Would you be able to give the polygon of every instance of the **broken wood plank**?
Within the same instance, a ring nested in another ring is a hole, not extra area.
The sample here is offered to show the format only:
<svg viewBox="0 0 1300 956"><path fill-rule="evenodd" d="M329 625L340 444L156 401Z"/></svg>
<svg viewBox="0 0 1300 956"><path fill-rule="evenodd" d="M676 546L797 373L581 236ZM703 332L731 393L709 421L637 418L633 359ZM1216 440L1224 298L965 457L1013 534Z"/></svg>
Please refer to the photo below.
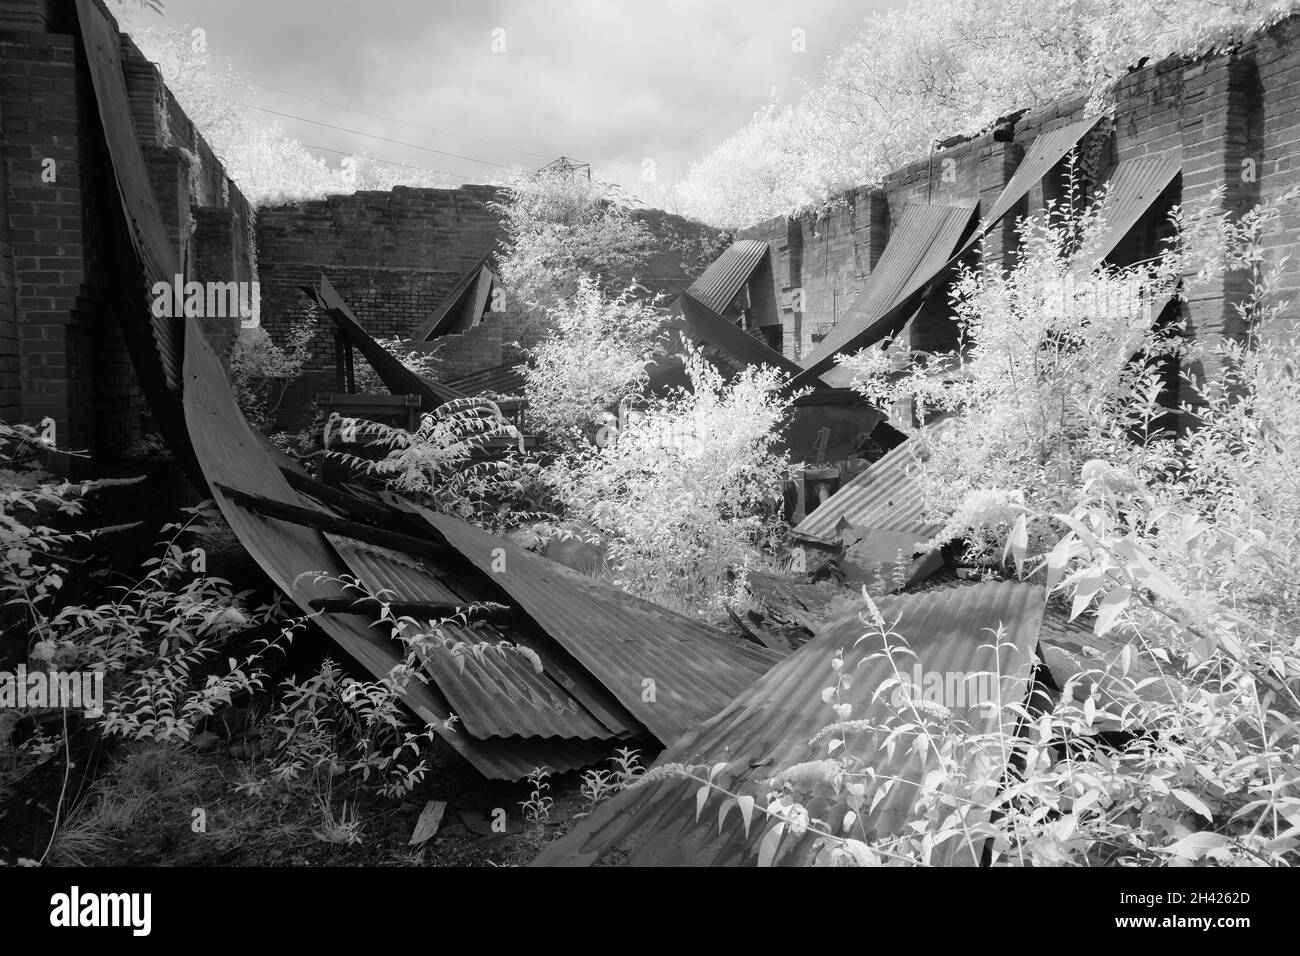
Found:
<svg viewBox="0 0 1300 956"><path fill-rule="evenodd" d="M443 561L457 557L456 552L445 544L379 528L342 518L327 512L293 505L241 491L219 483L212 484L233 503L257 512L263 516L280 520L406 553Z"/></svg>
<svg viewBox="0 0 1300 956"><path fill-rule="evenodd" d="M437 834L448 804L444 801L431 800L425 806L418 819L407 846L415 846L426 842Z"/></svg>
<svg viewBox="0 0 1300 956"><path fill-rule="evenodd" d="M316 498L331 507L346 514L351 519L369 523L396 533L403 533L399 528L410 528L410 518L391 506L364 500L338 488L287 467L282 466L281 470L289 484L296 490Z"/></svg>

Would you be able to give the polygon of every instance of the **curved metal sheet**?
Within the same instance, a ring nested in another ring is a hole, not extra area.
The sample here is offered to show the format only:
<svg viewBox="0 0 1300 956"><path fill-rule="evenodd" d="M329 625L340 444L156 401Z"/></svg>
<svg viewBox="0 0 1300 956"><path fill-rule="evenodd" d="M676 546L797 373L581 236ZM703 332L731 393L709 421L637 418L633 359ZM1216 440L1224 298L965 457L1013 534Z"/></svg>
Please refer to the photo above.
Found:
<svg viewBox="0 0 1300 956"><path fill-rule="evenodd" d="M1147 157L1124 160L1118 164L1105 189L1099 212L1103 225L1103 232L1081 254L1087 264L1083 272L1089 272L1108 257L1181 171L1181 158L1176 154L1160 157Z"/></svg>
<svg viewBox="0 0 1300 956"><path fill-rule="evenodd" d="M747 365L765 364L774 366L790 375L796 375L802 370L798 364L746 332L708 306L695 299L688 290L683 292L679 298L690 337L698 343L708 343Z"/></svg>
<svg viewBox="0 0 1300 956"><path fill-rule="evenodd" d="M487 649L505 639L541 655L535 640L522 633L502 634L489 625L443 624L439 629L450 639L484 647L483 652L464 656L463 667L447 648L431 647L423 664L462 721L465 731L476 737L552 737L611 740L635 729L629 718L608 727L585 709L555 677L561 665L551 658L540 673L517 652ZM440 580L432 569L416 558L328 533L327 539L371 594L386 588L394 601L467 604L465 597ZM621 710L611 698L604 713ZM575 677L566 673L564 683L573 684Z"/></svg>
<svg viewBox="0 0 1300 956"><path fill-rule="evenodd" d="M853 304L825 338L800 363L803 371L794 381L795 386L812 384L812 380L833 365L834 356L842 351L861 348L875 343L897 328L900 312L912 304L913 297L940 276L953 260L971 223L975 207L973 203L957 205L932 205L912 203L906 207L879 260Z"/></svg>
<svg viewBox="0 0 1300 956"><path fill-rule="evenodd" d="M1097 125L1101 118L1100 114L1040 134L1026 151L1014 174L993 204L975 232L963 246L964 251L972 246L1014 208L1029 192L1034 185L1039 182L1072 150L1076 147L1081 139Z"/></svg>
<svg viewBox="0 0 1300 956"><path fill-rule="evenodd" d="M866 636L860 605L843 614L709 721L665 752L656 764L725 765L714 778L719 786L763 800L766 779L784 767L827 757L826 744L809 741L835 719L820 693L831 683L830 659L839 655L852 681L839 700L852 706L852 719L884 723L889 713L888 694L874 695L897 668L910 672L913 659L895 655L895 664L883 655L884 638ZM889 639L892 649L906 644L916 656L915 665L923 674L939 674L942 703L975 734L1015 725L1015 715L995 704L1026 700L1045 598L1038 586L1007 582L959 585L879 599L877 607L899 637ZM763 827L761 814L747 840L736 813L719 829L716 812L722 798L714 795L697 822L695 795L699 782L670 777L617 795L543 852L532 865L736 866L755 863ZM858 778L866 787L865 805L853 835L868 842L903 831L923 777L935 765L928 749L913 753L913 732L900 733L894 747L886 750L884 732L847 733L844 752L874 769L876 776ZM777 852L780 865L806 865L812 861L814 834L783 836ZM936 865L973 865L983 847L954 839L941 843L930 862ZM840 833L845 808L814 799L807 807L811 816L825 819L831 832ZM965 676L996 672L997 680L964 682ZM896 780L877 804L874 798L883 780ZM1005 627L1000 650L994 655L994 632Z"/></svg>
<svg viewBox="0 0 1300 956"><path fill-rule="evenodd" d="M311 600L348 596L339 579L350 572L320 533L306 527L266 517L234 503L214 486L212 496L242 545L273 581L345 651L377 679L386 678L401 660L396 643L375 631L367 617L314 613ZM219 361L194 317L187 321L183 398L186 419L198 460L208 480L288 504L320 510L320 506L294 490L281 472L281 457L250 428L239 409ZM519 780L537 765L571 769L605 759L605 748L589 742L554 740L476 740L466 732L446 729L441 725L452 709L435 686L412 681L403 692L403 702L487 777Z"/></svg>
<svg viewBox="0 0 1300 956"><path fill-rule="evenodd" d="M546 558L521 549L458 518L413 506L440 535L510 597L530 618L599 680L653 735L666 745L714 714L781 657L753 645L732 642L698 622L584 576Z"/></svg>

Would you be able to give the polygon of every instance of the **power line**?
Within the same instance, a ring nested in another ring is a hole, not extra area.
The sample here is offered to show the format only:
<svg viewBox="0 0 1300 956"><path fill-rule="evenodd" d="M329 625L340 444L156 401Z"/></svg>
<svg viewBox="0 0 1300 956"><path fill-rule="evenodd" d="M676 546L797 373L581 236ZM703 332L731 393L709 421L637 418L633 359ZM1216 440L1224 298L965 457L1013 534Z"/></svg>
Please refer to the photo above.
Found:
<svg viewBox="0 0 1300 956"><path fill-rule="evenodd" d="M423 166L400 162L380 157L366 157L362 157L389 165L402 167L410 169L437 173L454 179L473 180L478 177L472 174L454 173L434 167ZM344 156L359 155L352 151L304 143L300 143L304 148L322 151Z"/></svg>
<svg viewBox="0 0 1300 956"><path fill-rule="evenodd" d="M253 105L253 109L274 115L304 122L330 129L362 136L393 144L485 165L495 166L503 169L514 170L518 167L486 160L389 138L296 115L273 110Z"/></svg>
<svg viewBox="0 0 1300 956"><path fill-rule="evenodd" d="M545 159L547 155L465 136L448 131L424 126L381 114L377 114L355 108L317 99L289 91L257 83L249 83L254 87L330 107L394 123L405 126L478 144Z"/></svg>

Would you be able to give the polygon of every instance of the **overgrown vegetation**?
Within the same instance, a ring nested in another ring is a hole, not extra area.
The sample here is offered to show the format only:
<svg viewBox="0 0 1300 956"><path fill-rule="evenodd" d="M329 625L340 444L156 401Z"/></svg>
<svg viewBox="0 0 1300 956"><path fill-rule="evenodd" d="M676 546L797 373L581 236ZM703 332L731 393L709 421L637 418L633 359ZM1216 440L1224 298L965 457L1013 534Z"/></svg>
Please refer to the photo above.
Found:
<svg viewBox="0 0 1300 956"><path fill-rule="evenodd" d="M1064 0L1047 4L1030 0L994 4L973 0L913 0L906 7L870 14L860 30L828 60L822 81L793 104L772 103L700 161L673 188L675 211L714 225L731 228L822 206L843 190L879 181L885 173L924 157L936 142L988 129L1000 117L1073 95L1087 94L1098 109L1112 83L1140 61L1223 51L1249 31L1273 24L1295 9L1294 0L1249 0L1228 4L1212 0L1157 0L1139 4L1118 0Z"/></svg>
<svg viewBox="0 0 1300 956"><path fill-rule="evenodd" d="M844 653L828 664L832 682L822 696L833 712L806 763L775 774L767 794L725 794L763 811L762 862L777 860L783 833L817 832L820 864L928 864L961 847L996 864L1295 864L1300 841L1299 589L1300 490L1294 468L1300 457L1300 389L1295 372L1300 326L1274 292L1284 261L1265 262L1259 243L1281 210L1265 206L1241 218L1200 224L1214 243L1188 243L1188 227L1162 267L1165 279L1199 262L1201 280L1231 270L1247 272L1253 291L1241 305L1244 339L1186 345L1162 340L1136 298L1060 297L1078 248L1061 237L1089 235L1088 218L1029 228L1020 263L1007 274L967 275L955 294L968 338L964 352L948 357L946 379L918 373L889 383L877 357L855 359L864 390L877 397L908 393L959 415L951 427L920 430L932 453L918 468L945 526L941 539L957 537L989 572L1044 583L1054 614L1085 620L1111 654L1092 661L1044 706L1028 711L1018 701L994 701L999 718L993 727L972 727L944 705L889 693L901 680L886 680L871 714L857 720L842 701ZM1181 406L1184 431L1153 427L1169 419L1153 364L1173 356L1187 368L1215 368L1214 379L1188 378L1198 401ZM908 780L884 777L852 756L860 739L912 746L923 766ZM884 619L867 597L857 647L870 659L886 653L908 621ZM877 833L873 808L899 786L914 790L905 827ZM703 801L715 787L700 768L677 768L701 781ZM1159 273L1139 277L1160 295L1170 290ZM1132 275L1119 270L1098 281L1131 287Z"/></svg>

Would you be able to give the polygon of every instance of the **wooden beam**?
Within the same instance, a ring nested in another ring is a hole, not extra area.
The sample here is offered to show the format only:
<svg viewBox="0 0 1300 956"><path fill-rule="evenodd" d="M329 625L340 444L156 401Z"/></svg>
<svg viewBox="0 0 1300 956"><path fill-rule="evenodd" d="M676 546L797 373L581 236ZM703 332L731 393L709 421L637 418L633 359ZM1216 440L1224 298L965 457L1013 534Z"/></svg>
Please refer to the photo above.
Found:
<svg viewBox="0 0 1300 956"><path fill-rule="evenodd" d="M315 479L287 466L281 466L281 471L292 487L299 491L317 498L329 506L344 512L351 518L373 524L395 533L404 533L399 529L411 527L410 517L387 505L366 501L336 487Z"/></svg>
<svg viewBox="0 0 1300 956"><path fill-rule="evenodd" d="M212 484L235 504L251 509L265 516L406 553L441 561L457 558L456 552L445 544L383 529L341 518L327 512L291 505L231 488L219 483Z"/></svg>
<svg viewBox="0 0 1300 956"><path fill-rule="evenodd" d="M329 613L368 615L378 613L382 605L387 605L394 617L411 617L419 619L436 619L462 616L470 623L505 623L515 619L515 610L508 606L494 603L481 605L423 602L383 601L369 596L359 596L355 598L345 597L313 599L310 603L311 608Z"/></svg>

